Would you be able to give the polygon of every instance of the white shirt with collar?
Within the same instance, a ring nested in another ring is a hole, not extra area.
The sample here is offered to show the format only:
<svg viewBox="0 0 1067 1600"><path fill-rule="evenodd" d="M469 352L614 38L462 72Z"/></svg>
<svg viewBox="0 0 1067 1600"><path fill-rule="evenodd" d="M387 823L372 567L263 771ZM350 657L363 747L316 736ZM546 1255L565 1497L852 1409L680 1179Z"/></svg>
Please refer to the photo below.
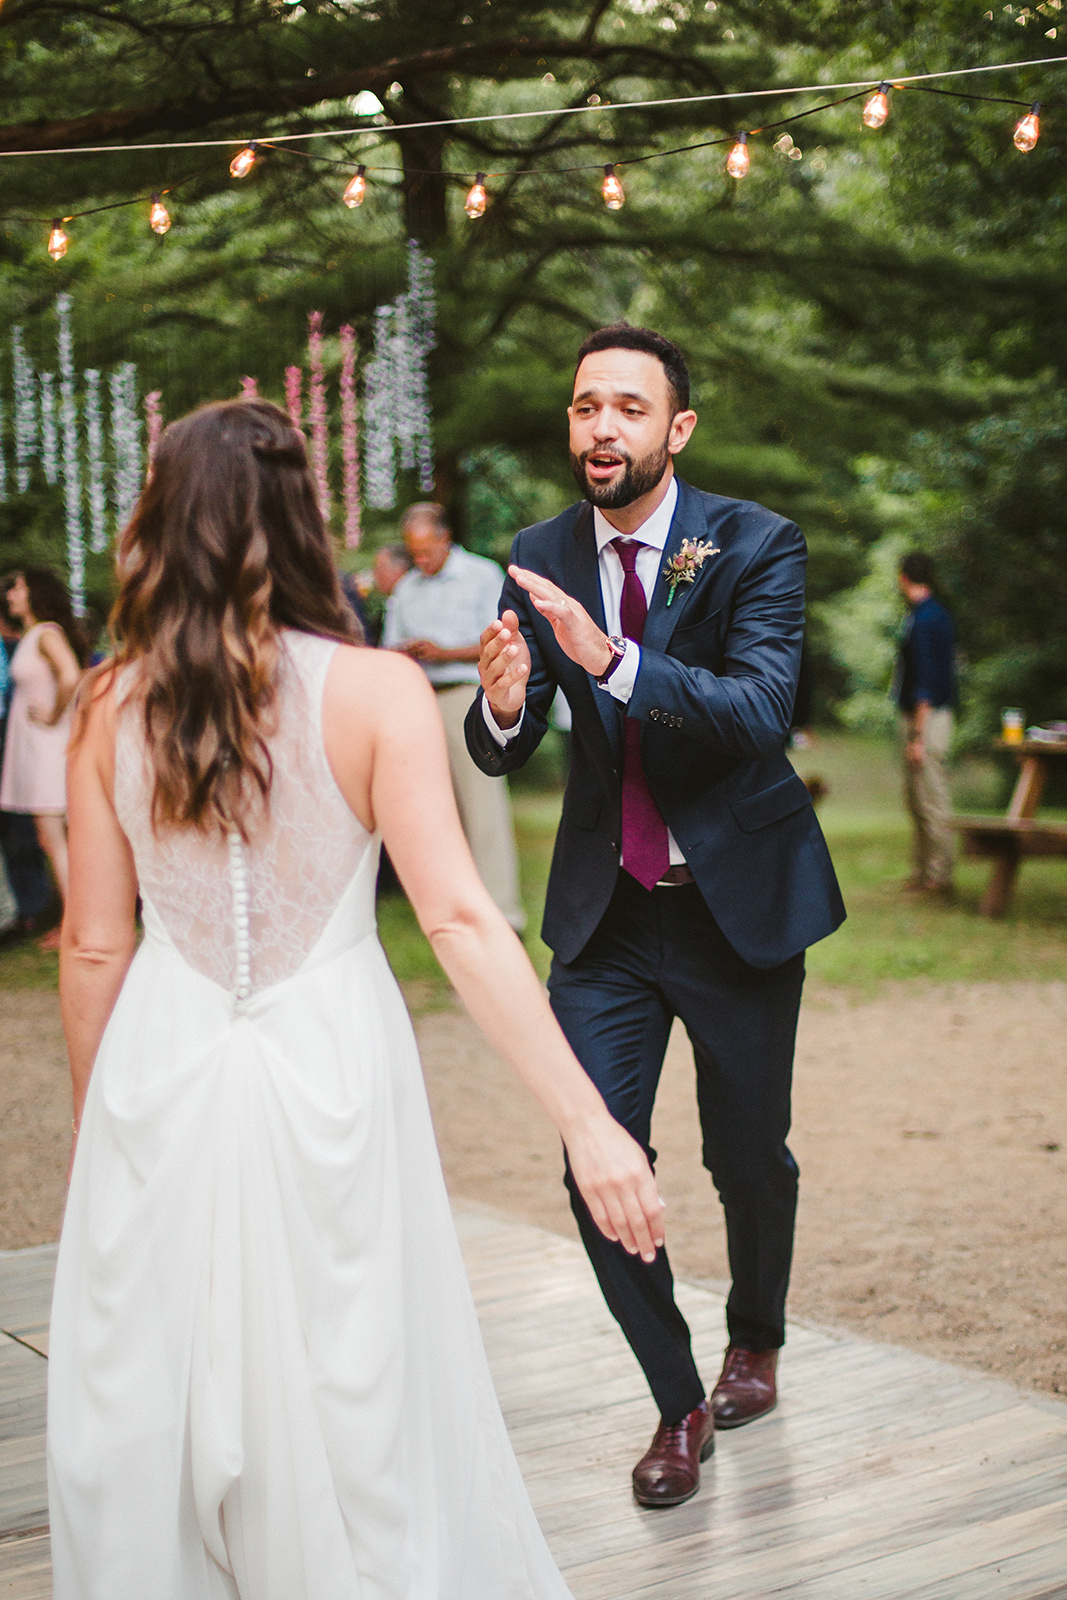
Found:
<svg viewBox="0 0 1067 1600"><path fill-rule="evenodd" d="M664 499L633 534L621 535L597 506L593 508L594 533L597 549L599 577L607 633L621 636L621 599L625 573L621 560L611 541L619 538L634 539L644 547L638 551L635 569L650 607L678 497L677 481L673 474ZM601 691L610 693L624 705L630 700L640 667L641 655L639 644L628 640L625 654ZM524 708L514 726L501 730L493 716L487 699L483 696L482 709L487 726L496 743L503 748L519 733L524 716ZM685 858L673 835L668 832L671 865L682 864Z"/></svg>
<svg viewBox="0 0 1067 1600"><path fill-rule="evenodd" d="M414 567L399 580L386 606L382 642L384 648L396 648L413 639L427 639L444 648L476 647L483 630L495 619L504 573L496 563L453 544L439 572L430 576ZM479 682L476 662L421 663L431 682L440 687Z"/></svg>

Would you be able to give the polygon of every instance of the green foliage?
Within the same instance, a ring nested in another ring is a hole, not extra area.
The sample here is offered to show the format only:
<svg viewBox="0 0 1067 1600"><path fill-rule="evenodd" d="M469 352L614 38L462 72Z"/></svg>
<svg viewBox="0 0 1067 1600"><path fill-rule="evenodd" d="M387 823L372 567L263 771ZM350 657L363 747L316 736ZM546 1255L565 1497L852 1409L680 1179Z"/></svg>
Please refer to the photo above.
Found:
<svg viewBox="0 0 1067 1600"><path fill-rule="evenodd" d="M512 540L519 529L557 514L566 505L568 498L556 485L532 477L516 453L499 446L488 446L478 451L469 452L460 459L460 467L467 490L466 545L472 549L506 565Z"/></svg>
<svg viewBox="0 0 1067 1600"><path fill-rule="evenodd" d="M71 146L69 158L36 156L0 161L0 278L8 320L23 322L33 359L53 366L55 292L73 291L78 366L137 360L144 388L161 388L168 418L203 400L236 394L245 373L280 400L284 365L302 359L308 309L324 310L328 335L350 320L366 355L376 307L404 287L404 240L417 235L434 254L441 317L430 377L439 451L437 491L472 544L501 556L513 531L571 498L563 424L575 347L586 330L618 316L664 328L690 355L701 421L680 467L700 487L757 499L798 520L809 538L813 644L823 700L873 693L886 641L862 660L862 627L879 629L876 542L899 531L941 548L969 659L969 727L987 728L999 697L1060 713L1067 695L1056 513L1063 441L1045 429L1067 385L1067 328L1060 307L1067 222L1061 125L1047 3L985 14L976 0L842 5L839 0L585 0L581 8L527 0L118 0L7 0L0 10L1 151ZM889 123L876 134L860 125L861 97L753 140L753 171L740 185L722 172L723 148L685 148L787 117L815 102L771 97L600 112L602 104L961 68L1022 59L1032 66L954 85L1013 99L1051 101L1038 148L1024 157L1010 146L1016 109L912 89L894 90ZM47 218L165 188L175 224L164 240L147 231L145 202L73 221L69 256L53 265L42 251ZM342 127L353 133L275 149L239 184L226 171L230 150L182 150L186 138L234 139ZM7 507L1 533L11 551L60 539L35 489L32 505ZM462 214L463 193L476 169L491 173L487 215L472 225ZM611 215L599 203L600 164L618 162L628 203ZM368 164L369 198L351 213L338 197L356 161ZM545 113L529 120L462 126L448 120L498 111ZM369 515L367 547L396 534L392 514ZM906 467L889 505L883 485L894 464ZM173 140L160 154L106 147ZM327 369L335 377L339 352L328 338ZM853 606L830 604L861 583Z"/></svg>
<svg viewBox="0 0 1067 1600"><path fill-rule="evenodd" d="M1044 384L1004 415L987 419L931 446L946 498L937 533L947 581L955 597L962 647L973 665L968 675L965 732L970 741L987 740L997 730L1002 705L1022 705L1030 722L1067 719L1067 529L1063 518L1067 495L1067 428L1064 391Z"/></svg>

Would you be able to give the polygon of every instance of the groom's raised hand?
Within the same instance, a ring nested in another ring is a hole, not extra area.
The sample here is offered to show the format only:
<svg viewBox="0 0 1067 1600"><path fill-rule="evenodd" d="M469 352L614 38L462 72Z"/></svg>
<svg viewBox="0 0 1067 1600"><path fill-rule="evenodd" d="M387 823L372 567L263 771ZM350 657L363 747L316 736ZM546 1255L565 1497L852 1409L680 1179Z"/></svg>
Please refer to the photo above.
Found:
<svg viewBox="0 0 1067 1600"><path fill-rule="evenodd" d="M551 581L532 571L512 565L508 567L509 576L528 593L533 604L552 626L557 642L570 659L594 676L604 673L614 657L607 636L578 601L569 596Z"/></svg>
<svg viewBox="0 0 1067 1600"><path fill-rule="evenodd" d="M513 727L522 713L531 664L529 649L520 631L516 612L506 609L502 615L485 629L480 638L479 677L488 703L498 726L502 729Z"/></svg>

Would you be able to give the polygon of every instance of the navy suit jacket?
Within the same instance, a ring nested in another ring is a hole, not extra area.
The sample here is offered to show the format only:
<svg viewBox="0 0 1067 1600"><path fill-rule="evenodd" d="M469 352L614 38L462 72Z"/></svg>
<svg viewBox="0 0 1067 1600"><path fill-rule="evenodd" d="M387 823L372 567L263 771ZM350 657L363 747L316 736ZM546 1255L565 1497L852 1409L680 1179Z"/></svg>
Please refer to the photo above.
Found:
<svg viewBox="0 0 1067 1600"><path fill-rule="evenodd" d="M833 869L807 790L784 754L798 675L804 616L805 543L797 526L760 506L704 493L680 482L663 564L686 539L708 541L713 548L691 585L679 585L669 606L667 582L659 578L648 610L635 689L625 707L562 651L549 624L509 576L499 606L515 610L532 658L524 718L519 734L502 750L484 723L480 691L465 723L468 749L481 770L501 776L522 766L546 732L548 711L558 685L570 703L573 719L570 768L546 898L543 938L564 964L578 957L608 907L619 870L624 715L642 721L641 758L650 788L716 922L743 960L761 969L777 965L836 929L845 914ZM541 573L581 603L602 628L605 624L591 506L583 502L516 535L510 562Z"/></svg>

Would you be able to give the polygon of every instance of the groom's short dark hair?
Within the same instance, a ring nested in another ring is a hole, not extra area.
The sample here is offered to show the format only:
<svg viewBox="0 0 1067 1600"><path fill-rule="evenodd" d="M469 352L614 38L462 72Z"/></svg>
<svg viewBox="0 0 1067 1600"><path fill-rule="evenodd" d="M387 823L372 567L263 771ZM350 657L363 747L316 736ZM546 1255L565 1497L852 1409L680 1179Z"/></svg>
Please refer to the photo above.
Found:
<svg viewBox="0 0 1067 1600"><path fill-rule="evenodd" d="M660 361L664 368L674 413L688 409L690 400L690 381L687 365L679 347L665 336L653 330L620 321L599 329L587 336L579 348L576 367L590 354L607 349L629 349L650 354Z"/></svg>

